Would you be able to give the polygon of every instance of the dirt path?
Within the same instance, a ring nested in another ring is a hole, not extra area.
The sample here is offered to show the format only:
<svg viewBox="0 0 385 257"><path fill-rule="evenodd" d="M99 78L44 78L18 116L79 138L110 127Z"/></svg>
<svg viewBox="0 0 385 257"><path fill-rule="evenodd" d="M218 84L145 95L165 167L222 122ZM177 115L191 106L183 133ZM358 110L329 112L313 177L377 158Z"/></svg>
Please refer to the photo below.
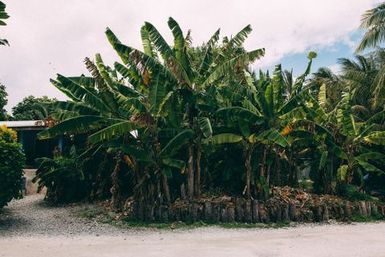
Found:
<svg viewBox="0 0 385 257"><path fill-rule="evenodd" d="M53 208L42 205L40 197L30 197L23 200L12 202L6 213L6 218L0 218L0 257L39 257L44 256L67 257L88 257L101 256L105 257L142 256L170 257L174 256L183 257L239 257L259 256L264 257L283 256L287 257L314 256L336 256L340 257L349 256L381 257L385 255L385 223L342 225L303 225L291 228L273 229L224 229L213 227L201 229L172 231L162 230L148 230L144 231L128 230L123 231L114 227L86 222L73 216L70 208Z"/></svg>
<svg viewBox="0 0 385 257"><path fill-rule="evenodd" d="M126 232L122 230L107 224L102 224L92 221L78 218L74 213L74 207L69 206L63 207L56 207L48 206L43 200L43 195L39 194L35 194L16 201L12 201L4 210L0 215L0 239L7 237L14 237L21 236L25 237L40 236L63 236L86 235L97 235L102 234L117 235Z"/></svg>

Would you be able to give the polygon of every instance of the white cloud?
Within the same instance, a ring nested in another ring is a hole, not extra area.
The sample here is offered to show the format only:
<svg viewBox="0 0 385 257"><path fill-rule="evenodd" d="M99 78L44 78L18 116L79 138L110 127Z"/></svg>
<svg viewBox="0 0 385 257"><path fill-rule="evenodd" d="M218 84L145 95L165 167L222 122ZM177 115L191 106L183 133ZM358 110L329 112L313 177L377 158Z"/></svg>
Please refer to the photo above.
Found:
<svg viewBox="0 0 385 257"><path fill-rule="evenodd" d="M341 72L341 68L339 64L334 64L327 67L332 71L332 72L336 74L340 74Z"/></svg>
<svg viewBox="0 0 385 257"><path fill-rule="evenodd" d="M217 28L221 27L223 36L234 34L247 24L251 24L254 30L246 44L248 49L265 47L267 52L266 57L257 64L258 67L266 67L278 61L287 54L300 53L310 49L330 47L337 42L352 43L348 35L358 27L361 14L379 2L378 0L322 0L224 0L220 1L190 0L135 0L84 0L80 1L72 0L21 0L17 1L6 1L10 18L7 27L1 27L0 35L5 37L11 42L11 47L0 47L0 79L7 87L9 95L9 106L14 105L26 95L48 95L62 98L61 94L49 83L49 78L54 78L56 73L75 75L85 72L82 61L84 57L100 52L107 61L111 62L117 58L103 35L105 27L110 26L126 44L140 47L139 30L144 21L151 21L170 40L170 33L166 23L169 16L174 17L185 30L192 29L194 43L199 44L208 39Z"/></svg>

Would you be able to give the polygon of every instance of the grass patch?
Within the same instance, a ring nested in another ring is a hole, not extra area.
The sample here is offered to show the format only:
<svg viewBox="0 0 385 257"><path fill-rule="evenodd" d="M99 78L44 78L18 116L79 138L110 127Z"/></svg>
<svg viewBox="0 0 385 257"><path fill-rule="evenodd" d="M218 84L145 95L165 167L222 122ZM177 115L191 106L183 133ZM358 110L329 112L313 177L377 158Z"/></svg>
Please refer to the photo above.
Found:
<svg viewBox="0 0 385 257"><path fill-rule="evenodd" d="M378 214L369 216L356 215L352 215L351 220L351 221L356 222L368 222L383 221L384 219L384 217L382 215Z"/></svg>
<svg viewBox="0 0 385 257"><path fill-rule="evenodd" d="M103 209L97 206L85 206L87 207L83 207L75 211L75 215L82 218L90 219L94 219L101 215L105 214L104 213Z"/></svg>
<svg viewBox="0 0 385 257"><path fill-rule="evenodd" d="M201 221L195 222L181 222L159 223L148 223L130 220L122 220L121 223L124 227L133 228L141 228L164 229L192 229L210 227L218 227L228 229L240 229L263 228L279 228L286 227L290 226L290 223L283 223L285 222L277 223L270 223L266 224L262 223L240 223L236 222L230 223L209 223Z"/></svg>
<svg viewBox="0 0 385 257"><path fill-rule="evenodd" d="M159 223L155 222L148 223L139 221L127 220L122 220L121 224L125 227L132 228L142 228L163 229L192 229L197 228L206 227L210 226L210 224L203 222L194 222L190 223L182 222Z"/></svg>
<svg viewBox="0 0 385 257"><path fill-rule="evenodd" d="M92 205L86 206L80 208L75 211L75 215L78 217L92 220L96 220L97 222L104 223L123 228L148 229L166 230L183 229L192 229L210 227L218 227L228 229L240 229L271 228L275 228L290 227L290 222L268 223L241 223L237 222L227 223L213 223L200 221L194 222L166 222L168 223L160 222L152 222L148 223L140 221L133 220L127 217L121 217L116 213L112 212L108 212L100 206Z"/></svg>

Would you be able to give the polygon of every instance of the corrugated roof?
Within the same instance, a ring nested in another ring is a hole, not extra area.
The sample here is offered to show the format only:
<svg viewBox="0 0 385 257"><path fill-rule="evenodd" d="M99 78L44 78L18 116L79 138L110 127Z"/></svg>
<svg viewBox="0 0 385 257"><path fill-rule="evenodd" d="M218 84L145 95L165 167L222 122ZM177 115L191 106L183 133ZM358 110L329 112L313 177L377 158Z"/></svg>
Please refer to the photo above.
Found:
<svg viewBox="0 0 385 257"><path fill-rule="evenodd" d="M28 120L24 121L0 121L0 126L4 125L8 127L9 128L41 128L46 127L45 122L42 120Z"/></svg>

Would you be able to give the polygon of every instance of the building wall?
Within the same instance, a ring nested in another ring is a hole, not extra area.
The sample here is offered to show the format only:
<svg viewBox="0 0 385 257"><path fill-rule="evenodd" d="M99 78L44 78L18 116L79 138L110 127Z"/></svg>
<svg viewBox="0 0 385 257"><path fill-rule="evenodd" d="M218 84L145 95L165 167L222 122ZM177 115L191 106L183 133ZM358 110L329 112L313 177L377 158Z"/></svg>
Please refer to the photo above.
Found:
<svg viewBox="0 0 385 257"><path fill-rule="evenodd" d="M54 149L58 147L60 139L40 140L37 138L37 134L42 130L18 130L18 140L22 145L24 151L26 155L26 165L32 167L36 167L35 158L46 157L52 158Z"/></svg>

